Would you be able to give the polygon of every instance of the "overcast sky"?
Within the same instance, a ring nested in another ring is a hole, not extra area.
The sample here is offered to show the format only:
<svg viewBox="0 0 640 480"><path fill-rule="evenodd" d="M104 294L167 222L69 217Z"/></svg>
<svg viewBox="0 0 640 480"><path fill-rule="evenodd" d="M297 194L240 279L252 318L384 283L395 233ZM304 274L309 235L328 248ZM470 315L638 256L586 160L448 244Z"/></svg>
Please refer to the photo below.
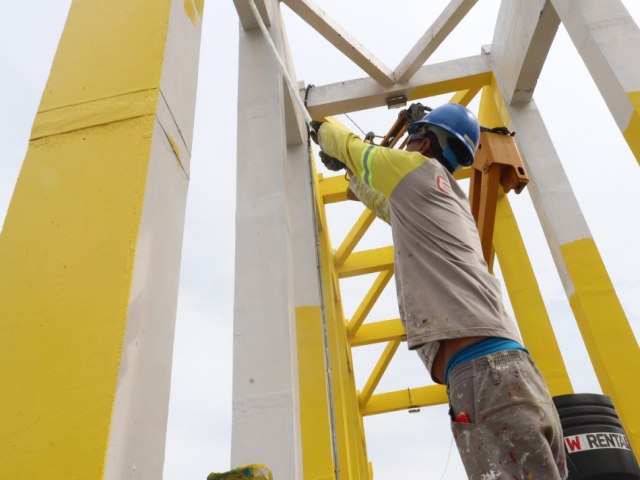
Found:
<svg viewBox="0 0 640 480"><path fill-rule="evenodd" d="M165 468L165 479L204 479L209 471L229 468L231 387L237 66L237 18L232 0L206 2L204 19L196 121L183 254ZM637 338L640 329L640 248L640 170L562 26L551 50L534 95ZM70 3L66 0L3 0L0 5L0 218L2 223L27 145L29 133ZM365 421L369 454L377 478L459 479L465 477L454 446L445 476L441 477L452 442L444 407L433 407L414 414L403 412L370 418ZM431 11L419 11L415 1L399 0L393 2L324 0L317 3L392 70L448 2L430 0ZM527 192L511 199L576 391L599 391L571 312ZM360 77L364 74L283 6L298 79L317 85ZM499 0L480 0L456 31L429 60L428 64L480 53L480 46L491 43ZM379 388L385 390L422 385L427 381L419 360L402 347ZM384 133L394 121L397 111L356 112L351 116L363 130ZM330 210L334 245L339 244L342 234L359 210L354 203L339 214L336 209ZM370 317L375 320L398 315L392 284ZM355 357L359 386L363 384L376 354L358 352ZM389 243L389 232L384 225L376 225L364 241L364 246L378 246ZM344 287L354 294L345 299L345 310L348 317L359 300L355 292L364 290L362 282L344 282ZM640 19L640 2L628 0L624 2L637 23ZM446 101L449 96L422 101L432 107ZM356 127L342 115L338 118L356 131Z"/></svg>

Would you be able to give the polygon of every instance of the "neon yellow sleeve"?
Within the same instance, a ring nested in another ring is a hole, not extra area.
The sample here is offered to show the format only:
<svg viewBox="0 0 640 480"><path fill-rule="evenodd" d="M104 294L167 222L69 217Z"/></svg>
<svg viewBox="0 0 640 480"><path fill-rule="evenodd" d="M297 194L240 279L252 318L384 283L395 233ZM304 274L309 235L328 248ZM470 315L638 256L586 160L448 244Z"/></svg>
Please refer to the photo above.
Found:
<svg viewBox="0 0 640 480"><path fill-rule="evenodd" d="M325 122L319 130L318 135L319 143L322 150L329 155L341 161L364 183L382 193L385 197L389 198L392 192L403 177L430 159L418 153L386 148L366 143L352 133L346 130Z"/></svg>

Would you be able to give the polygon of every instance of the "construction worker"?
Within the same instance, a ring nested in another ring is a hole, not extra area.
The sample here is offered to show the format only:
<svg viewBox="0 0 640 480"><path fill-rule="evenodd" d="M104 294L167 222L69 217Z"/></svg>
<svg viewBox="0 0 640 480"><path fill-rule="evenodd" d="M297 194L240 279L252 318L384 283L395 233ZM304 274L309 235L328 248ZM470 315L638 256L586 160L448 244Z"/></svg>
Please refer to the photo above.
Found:
<svg viewBox="0 0 640 480"><path fill-rule="evenodd" d="M561 424L545 382L522 343L514 322L504 310L499 282L489 271L483 256L478 232L466 195L451 174L460 167L471 165L479 140L479 127L476 117L465 106L446 103L409 125L406 150L391 149L366 143L346 130L328 123L312 122L311 133L321 148L320 158L330 170L346 169L351 173L350 188L361 201L391 225L394 244L394 266L400 316L406 330L409 349L416 350L435 382L447 385L452 431L469 479L529 479L552 480L567 478Z"/></svg>

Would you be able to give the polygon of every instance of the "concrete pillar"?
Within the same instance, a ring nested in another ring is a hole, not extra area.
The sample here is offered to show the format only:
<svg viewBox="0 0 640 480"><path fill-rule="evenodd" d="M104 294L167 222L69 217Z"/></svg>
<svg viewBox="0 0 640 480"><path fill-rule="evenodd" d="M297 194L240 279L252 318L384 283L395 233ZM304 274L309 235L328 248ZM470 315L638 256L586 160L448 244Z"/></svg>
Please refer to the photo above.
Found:
<svg viewBox="0 0 640 480"><path fill-rule="evenodd" d="M259 29L240 30L236 231L232 447L231 456L232 467L255 462L265 464L274 472L274 478L303 479L296 335L296 307L310 305L319 309L318 281L312 218L308 152L302 144L287 138L286 87L276 61ZM284 52L280 15L277 2L270 0L265 2L269 15L270 32L276 45Z"/></svg>
<svg viewBox="0 0 640 480"><path fill-rule="evenodd" d="M637 160L640 162L640 29L620 0L551 0L563 24L592 76L619 128Z"/></svg>
<svg viewBox="0 0 640 480"><path fill-rule="evenodd" d="M203 1L199 0L82 1L73 2L32 131L29 147L0 238L0 373L4 384L0 398L0 465L6 478L161 478L162 474L182 233L188 178Z"/></svg>

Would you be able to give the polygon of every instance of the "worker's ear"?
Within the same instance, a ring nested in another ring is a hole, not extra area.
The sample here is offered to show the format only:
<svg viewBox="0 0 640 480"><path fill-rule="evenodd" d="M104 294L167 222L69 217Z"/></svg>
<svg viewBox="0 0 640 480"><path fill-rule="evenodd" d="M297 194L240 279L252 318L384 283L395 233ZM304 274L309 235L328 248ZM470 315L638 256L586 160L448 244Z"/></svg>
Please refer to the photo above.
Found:
<svg viewBox="0 0 640 480"><path fill-rule="evenodd" d="M418 151L422 154L429 157L428 153L431 153L431 142L430 138L426 135L421 141Z"/></svg>

